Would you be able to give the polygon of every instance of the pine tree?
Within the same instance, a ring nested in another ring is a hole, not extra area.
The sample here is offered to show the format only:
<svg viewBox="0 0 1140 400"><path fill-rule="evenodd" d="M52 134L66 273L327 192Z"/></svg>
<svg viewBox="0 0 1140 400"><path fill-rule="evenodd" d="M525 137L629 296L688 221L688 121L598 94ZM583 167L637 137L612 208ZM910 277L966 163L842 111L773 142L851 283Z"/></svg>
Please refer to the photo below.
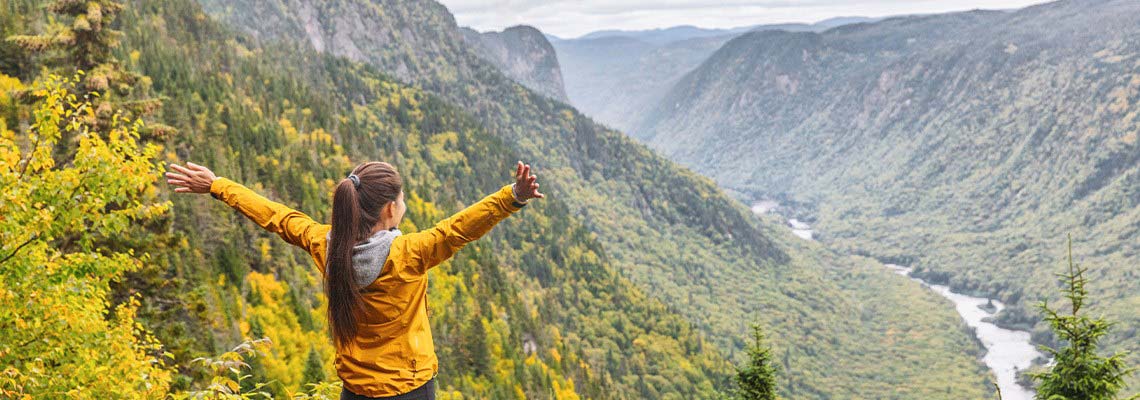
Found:
<svg viewBox="0 0 1140 400"><path fill-rule="evenodd" d="M87 98L93 104L94 113L86 123L100 133L109 132L117 112L121 118L138 119L153 114L161 105L161 99L149 97L151 89L149 79L124 67L112 52L120 45L123 32L110 28L124 4L113 0L56 0L47 5L47 10L56 15L59 21L48 28L48 32L32 35L14 35L6 39L27 53L39 56L44 64L55 69L55 73L66 76L78 73L83 75L81 83L76 89L80 97ZM144 138L163 135L174 131L170 127L148 121L147 127L140 131ZM36 90L28 90L21 95L28 101L34 101ZM65 137L59 144L66 146L71 141ZM57 150L57 155L69 150L65 147Z"/></svg>
<svg viewBox="0 0 1140 400"><path fill-rule="evenodd" d="M109 27L123 7L121 3L111 0L57 0L46 6L50 12L66 17L71 21L71 26L57 25L53 32L40 35L18 35L9 39L25 49L35 52L61 51L69 64L80 70L93 70L111 57L111 51L118 46L122 33Z"/></svg>
<svg viewBox="0 0 1140 400"><path fill-rule="evenodd" d="M1087 279L1084 274L1088 270L1073 263L1071 237L1068 246L1068 273L1057 274L1064 285L1063 296L1070 301L1070 312L1052 308L1044 301L1038 306L1045 315L1046 321L1063 346L1058 349L1043 347L1053 358L1053 365L1048 371L1032 374L1032 378L1039 383L1036 398L1044 400L1106 400L1115 399L1117 394L1124 386L1124 380L1133 370L1126 367L1124 359L1127 353L1116 353L1107 358L1097 354L1098 341L1107 334L1113 323L1101 318L1091 318L1081 312L1087 296Z"/></svg>
<svg viewBox="0 0 1140 400"><path fill-rule="evenodd" d="M326 377L322 360L320 355L312 346L308 355L303 373L302 385L315 384L322 382Z"/></svg>
<svg viewBox="0 0 1140 400"><path fill-rule="evenodd" d="M777 367L773 362L771 349L766 343L765 336L762 329L759 325L753 325L752 330L753 342L747 349L749 360L745 366L737 370L736 379L738 387L737 392L737 398L744 400L771 400L778 399L776 378L778 373Z"/></svg>

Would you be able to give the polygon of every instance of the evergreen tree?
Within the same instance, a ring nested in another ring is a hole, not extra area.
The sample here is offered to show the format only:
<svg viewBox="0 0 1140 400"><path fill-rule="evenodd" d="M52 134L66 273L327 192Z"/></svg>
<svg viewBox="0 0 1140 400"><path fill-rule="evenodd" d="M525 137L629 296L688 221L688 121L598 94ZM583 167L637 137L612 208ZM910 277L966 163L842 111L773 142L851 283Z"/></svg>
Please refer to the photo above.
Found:
<svg viewBox="0 0 1140 400"><path fill-rule="evenodd" d="M303 384L316 384L325 380L326 376L320 354L316 350L315 348L310 347L310 351L308 355L303 373Z"/></svg>
<svg viewBox="0 0 1140 400"><path fill-rule="evenodd" d="M1045 301L1038 306L1045 315L1045 319L1063 346L1058 349L1043 347L1054 359L1052 367L1047 371L1030 375L1039 383L1036 398L1044 400L1106 400L1115 399L1117 394L1124 386L1124 379L1133 371L1125 366L1125 353L1117 353L1107 358L1097 354L1098 341L1107 334L1113 323L1101 318L1091 318L1081 312L1087 296L1087 278L1083 275L1088 269L1076 265L1073 261L1070 236L1068 247L1068 273L1059 274L1064 285L1063 296L1071 302L1068 314L1064 310L1051 308Z"/></svg>
<svg viewBox="0 0 1140 400"><path fill-rule="evenodd" d="M76 89L80 97L90 98L94 112L86 123L102 134L110 131L116 112L122 117L137 119L153 114L161 105L161 99L149 97L151 80L128 69L112 54L119 44L123 33L110 27L124 7L122 3L112 0L56 0L47 5L47 10L56 15L59 21L49 26L48 31L40 34L10 36L6 40L30 55L38 55L44 64L56 69L56 73L66 76L79 72L83 77ZM140 131L145 138L171 132L173 128L148 121L147 127ZM27 101L34 101L36 91L30 90L21 94ZM57 155L68 150L66 146L70 144L70 138L64 137L60 144L66 147L57 150Z"/></svg>
<svg viewBox="0 0 1140 400"><path fill-rule="evenodd" d="M747 349L749 357L747 364L737 370L736 379L738 385L737 398L744 400L771 400L778 399L776 379L778 372L777 366L773 363L771 348L767 345L762 328L758 325L752 325L753 342Z"/></svg>

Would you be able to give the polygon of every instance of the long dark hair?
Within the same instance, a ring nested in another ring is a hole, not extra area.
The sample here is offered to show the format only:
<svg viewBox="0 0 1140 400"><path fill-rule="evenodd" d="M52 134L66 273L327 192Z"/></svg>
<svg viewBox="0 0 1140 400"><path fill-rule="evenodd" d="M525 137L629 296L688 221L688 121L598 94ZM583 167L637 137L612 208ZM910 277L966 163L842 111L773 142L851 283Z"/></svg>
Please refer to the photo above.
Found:
<svg viewBox="0 0 1140 400"><path fill-rule="evenodd" d="M393 166L383 162L369 162L357 166L352 172L359 183L347 178L340 181L333 196L331 232L325 274L325 289L328 300L328 319L333 338L340 346L350 342L356 334L356 325L360 307L359 294L360 286L356 283L352 260L352 252L355 244L369 237L373 228L379 220L381 211L386 204L396 200L402 189L402 178Z"/></svg>

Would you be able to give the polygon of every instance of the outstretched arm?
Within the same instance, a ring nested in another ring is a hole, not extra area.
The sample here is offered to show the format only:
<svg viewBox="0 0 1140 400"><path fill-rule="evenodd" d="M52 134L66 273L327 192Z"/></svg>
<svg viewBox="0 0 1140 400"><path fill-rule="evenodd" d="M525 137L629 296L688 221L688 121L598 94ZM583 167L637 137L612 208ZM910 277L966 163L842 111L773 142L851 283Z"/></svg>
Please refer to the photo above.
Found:
<svg viewBox="0 0 1140 400"><path fill-rule="evenodd" d="M538 189L537 177L530 174L531 168L520 161L517 165L514 184L505 186L496 192L426 230L406 235L406 239L402 241L403 249L419 261L414 267L418 273L422 273L446 260L466 244L479 238L490 231L492 227L514 212L520 210L530 199L546 197Z"/></svg>
<svg viewBox="0 0 1140 400"><path fill-rule="evenodd" d="M226 203L266 230L277 234L289 243L300 247L311 253L316 239L327 232L327 228L300 212L268 199L237 183L225 178L218 177L206 167L187 162L186 168L172 163L169 167L178 172L166 172L167 182L175 186L175 193L209 194Z"/></svg>

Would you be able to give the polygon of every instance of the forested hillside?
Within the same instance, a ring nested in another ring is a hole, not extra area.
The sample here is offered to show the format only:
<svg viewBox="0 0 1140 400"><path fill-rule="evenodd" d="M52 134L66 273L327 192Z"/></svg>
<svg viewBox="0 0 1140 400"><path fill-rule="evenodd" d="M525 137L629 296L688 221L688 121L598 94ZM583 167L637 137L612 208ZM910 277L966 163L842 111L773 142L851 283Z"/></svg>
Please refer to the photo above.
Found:
<svg viewBox="0 0 1140 400"><path fill-rule="evenodd" d="M739 351L753 321L772 325L774 345L787 353L787 363L794 366L800 379L785 385L800 397L824 397L839 393L883 393L903 397L947 392L964 393L987 393L967 334L947 326L961 324L933 295L917 294L911 304L878 303L870 308L869 288L823 278L835 268L840 275L865 273L885 279L883 290L904 291L908 285L857 261L837 258L831 263L792 258L786 247L775 244L783 233L758 223L746 208L722 194L710 181L679 168L617 132L604 129L567 106L537 95L514 82L462 45L459 29L443 7L430 1L224 2L205 1L207 10L265 42L283 41L296 45L322 43L327 52L377 66L437 94L470 112L489 132L515 145L522 157L536 160L550 195L564 198L571 211L599 238L618 271L691 322L727 353ZM908 353L928 362L924 368L892 367L889 354ZM935 343L899 341L887 331L940 337ZM901 311L914 305L925 311L920 318L900 318ZM303 24L305 12L325 16L320 24ZM860 370L879 378L868 380L845 372ZM907 382L892 387L882 382Z"/></svg>
<svg viewBox="0 0 1140 400"><path fill-rule="evenodd" d="M391 161L405 176L409 212L403 231L425 227L509 181L510 167L520 158L534 163L550 197L518 214L432 272L430 296L432 328L441 360L441 398L710 398L723 390L753 322L768 326L775 353L786 372L780 390L791 398L979 398L991 393L967 332L941 300L864 259L840 257L788 235L770 221L760 221L705 179L679 167L617 132L604 129L567 106L525 89L465 48L450 14L434 2L216 2L208 6L229 22L216 22L196 2L127 2L115 25L124 33L113 55L125 67L144 74L150 90L162 103L151 123L168 125L172 131L146 139L162 146L160 162L194 161L321 220L327 220L329 191L355 163L367 160ZM174 202L166 214L107 245L118 250L149 253L142 267L112 285L112 306L139 301L137 318L169 355L173 390L202 389L207 380L190 359L221 353L248 338L270 337L269 354L251 359L252 381L271 381L268 391L284 396L317 381L333 380L320 281L307 255L263 231L227 207L207 197L174 197L160 186L151 195ZM6 1L0 9L3 35L54 30L42 1ZM7 43L0 47L0 72L31 88L44 81L40 61ZM2 97L3 120L21 136L33 117L10 97ZM15 368L32 368L31 353L3 351L0 357Z"/></svg>
<svg viewBox="0 0 1140 400"><path fill-rule="evenodd" d="M960 291L994 295L1013 305L1000 318L1005 324L1034 328L1038 340L1049 340L1032 307L1039 299L1056 297L1052 275L1062 259L1065 234L1072 233L1076 258L1091 270L1096 309L1121 322L1109 338L1111 350L1132 349L1132 365L1140 358L1140 179L1140 152L1137 98L1140 93L1140 3L1129 1L1058 1L1013 12L985 11L889 19L879 23L841 27L822 33L763 32L747 34L729 42L672 89L634 133L660 151L752 199L783 198L802 205L800 212L814 216L823 241L838 248L913 265L918 275L934 282L945 282Z"/></svg>
<svg viewBox="0 0 1140 400"><path fill-rule="evenodd" d="M637 126L643 116L650 112L660 99L689 72L696 68L725 43L736 36L755 31L799 31L818 32L843 25L874 21L869 18L850 17L826 20L815 24L774 24L731 29L704 29L688 26L642 31L604 31L594 32L575 39L556 40L552 42L562 69L570 104L592 118L614 128L628 132Z"/></svg>

